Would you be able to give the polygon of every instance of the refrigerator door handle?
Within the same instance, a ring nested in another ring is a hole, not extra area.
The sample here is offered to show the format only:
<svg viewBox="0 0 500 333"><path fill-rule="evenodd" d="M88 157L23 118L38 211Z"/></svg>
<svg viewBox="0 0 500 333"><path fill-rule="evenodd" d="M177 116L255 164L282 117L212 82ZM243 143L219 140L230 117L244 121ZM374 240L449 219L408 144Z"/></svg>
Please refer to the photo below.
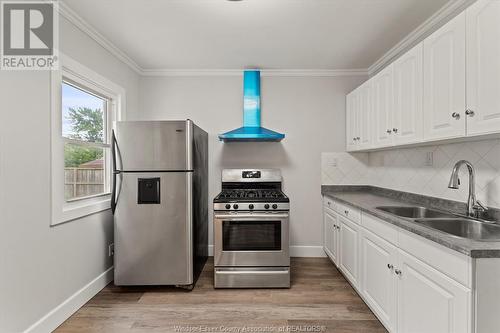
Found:
<svg viewBox="0 0 500 333"><path fill-rule="evenodd" d="M111 209L113 214L115 213L117 201L116 203L116 185L117 181L116 177L120 172L121 171L117 170L116 163L116 149L117 143L115 135L114 130L112 130L111 140L112 140L111 146L112 162L112 182L111 203Z"/></svg>

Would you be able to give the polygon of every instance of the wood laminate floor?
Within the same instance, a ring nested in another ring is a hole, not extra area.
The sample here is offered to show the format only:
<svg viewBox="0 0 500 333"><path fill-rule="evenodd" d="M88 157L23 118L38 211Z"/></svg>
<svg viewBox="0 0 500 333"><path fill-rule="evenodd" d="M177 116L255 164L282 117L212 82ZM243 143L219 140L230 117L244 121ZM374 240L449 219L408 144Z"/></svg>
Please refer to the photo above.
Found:
<svg viewBox="0 0 500 333"><path fill-rule="evenodd" d="M194 290L190 292L174 288L130 288L116 287L111 283L60 326L55 332L60 333L83 333L102 332L106 333L183 332L301 332L372 333L387 332L381 324L349 284L327 258L291 258L292 285L291 289L213 289L213 261L209 260Z"/></svg>

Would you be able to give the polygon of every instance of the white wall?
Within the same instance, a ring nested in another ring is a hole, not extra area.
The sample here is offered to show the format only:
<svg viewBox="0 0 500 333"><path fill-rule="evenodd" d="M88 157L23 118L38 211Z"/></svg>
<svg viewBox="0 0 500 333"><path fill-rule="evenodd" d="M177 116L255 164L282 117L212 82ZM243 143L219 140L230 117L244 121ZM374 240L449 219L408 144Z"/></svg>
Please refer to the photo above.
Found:
<svg viewBox="0 0 500 333"><path fill-rule="evenodd" d="M368 153L359 153L351 154L343 152L337 153L324 153L322 159L322 183L326 185L343 184L363 184L372 185L458 201L465 202L468 195L468 177L465 169L461 170L461 184L459 191L447 188L453 165L459 160L464 159L470 161L476 167L476 191L479 200L491 207L500 208L500 139L489 140L429 146L414 148L395 149ZM426 165L426 157L428 152L433 152L433 166Z"/></svg>
<svg viewBox="0 0 500 333"><path fill-rule="evenodd" d="M142 77L140 83L140 106L137 112L128 112L128 119L146 120L177 119L190 118L209 133L209 199L212 200L220 190L220 177L222 168L281 168L284 180L284 191L290 197L291 205L290 229L292 246L320 246L322 242L322 224L320 187L321 183L320 164L322 151L343 150L345 145L345 95L361 82L363 77L314 78L308 77L262 77L262 125L270 129L283 132L287 135L281 143L235 143L225 144L218 141L217 134L242 126L242 77L213 77ZM318 254L322 253L319 248L304 248ZM210 217L210 244L212 244L212 217Z"/></svg>
<svg viewBox="0 0 500 333"><path fill-rule="evenodd" d="M112 242L112 217L109 211L93 215L50 228L50 107L50 77L47 71L1 71L0 76L0 225L0 332L22 332L102 273L112 266L112 262L108 256L108 244ZM138 75L61 17L60 26L60 45L63 52L125 88L128 110L137 109L138 97Z"/></svg>

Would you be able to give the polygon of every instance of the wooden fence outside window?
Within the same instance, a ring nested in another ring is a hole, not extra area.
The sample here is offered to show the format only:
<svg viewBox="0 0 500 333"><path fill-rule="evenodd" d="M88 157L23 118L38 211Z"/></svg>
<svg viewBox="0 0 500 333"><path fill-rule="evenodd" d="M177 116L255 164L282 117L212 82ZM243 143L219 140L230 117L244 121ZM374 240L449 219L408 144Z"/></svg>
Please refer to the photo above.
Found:
<svg viewBox="0 0 500 333"><path fill-rule="evenodd" d="M76 198L88 196L103 193L104 191L105 176L104 169L100 168L67 167L65 170L65 199L70 200Z"/></svg>

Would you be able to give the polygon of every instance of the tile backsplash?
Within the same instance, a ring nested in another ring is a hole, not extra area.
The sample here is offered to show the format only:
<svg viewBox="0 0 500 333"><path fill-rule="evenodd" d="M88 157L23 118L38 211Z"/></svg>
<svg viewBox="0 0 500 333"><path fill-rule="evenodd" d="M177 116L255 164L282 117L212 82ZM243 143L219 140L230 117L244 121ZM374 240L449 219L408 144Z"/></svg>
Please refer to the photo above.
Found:
<svg viewBox="0 0 500 333"><path fill-rule="evenodd" d="M454 164L459 160L469 160L476 168L476 191L478 199L489 206L500 208L500 139L489 140L418 147L395 149L365 153L328 152L322 153L322 185L356 185L360 184L377 186L464 202L467 198L468 192L468 176L465 168L462 169L460 177L461 183L460 190L448 189L448 183Z"/></svg>

